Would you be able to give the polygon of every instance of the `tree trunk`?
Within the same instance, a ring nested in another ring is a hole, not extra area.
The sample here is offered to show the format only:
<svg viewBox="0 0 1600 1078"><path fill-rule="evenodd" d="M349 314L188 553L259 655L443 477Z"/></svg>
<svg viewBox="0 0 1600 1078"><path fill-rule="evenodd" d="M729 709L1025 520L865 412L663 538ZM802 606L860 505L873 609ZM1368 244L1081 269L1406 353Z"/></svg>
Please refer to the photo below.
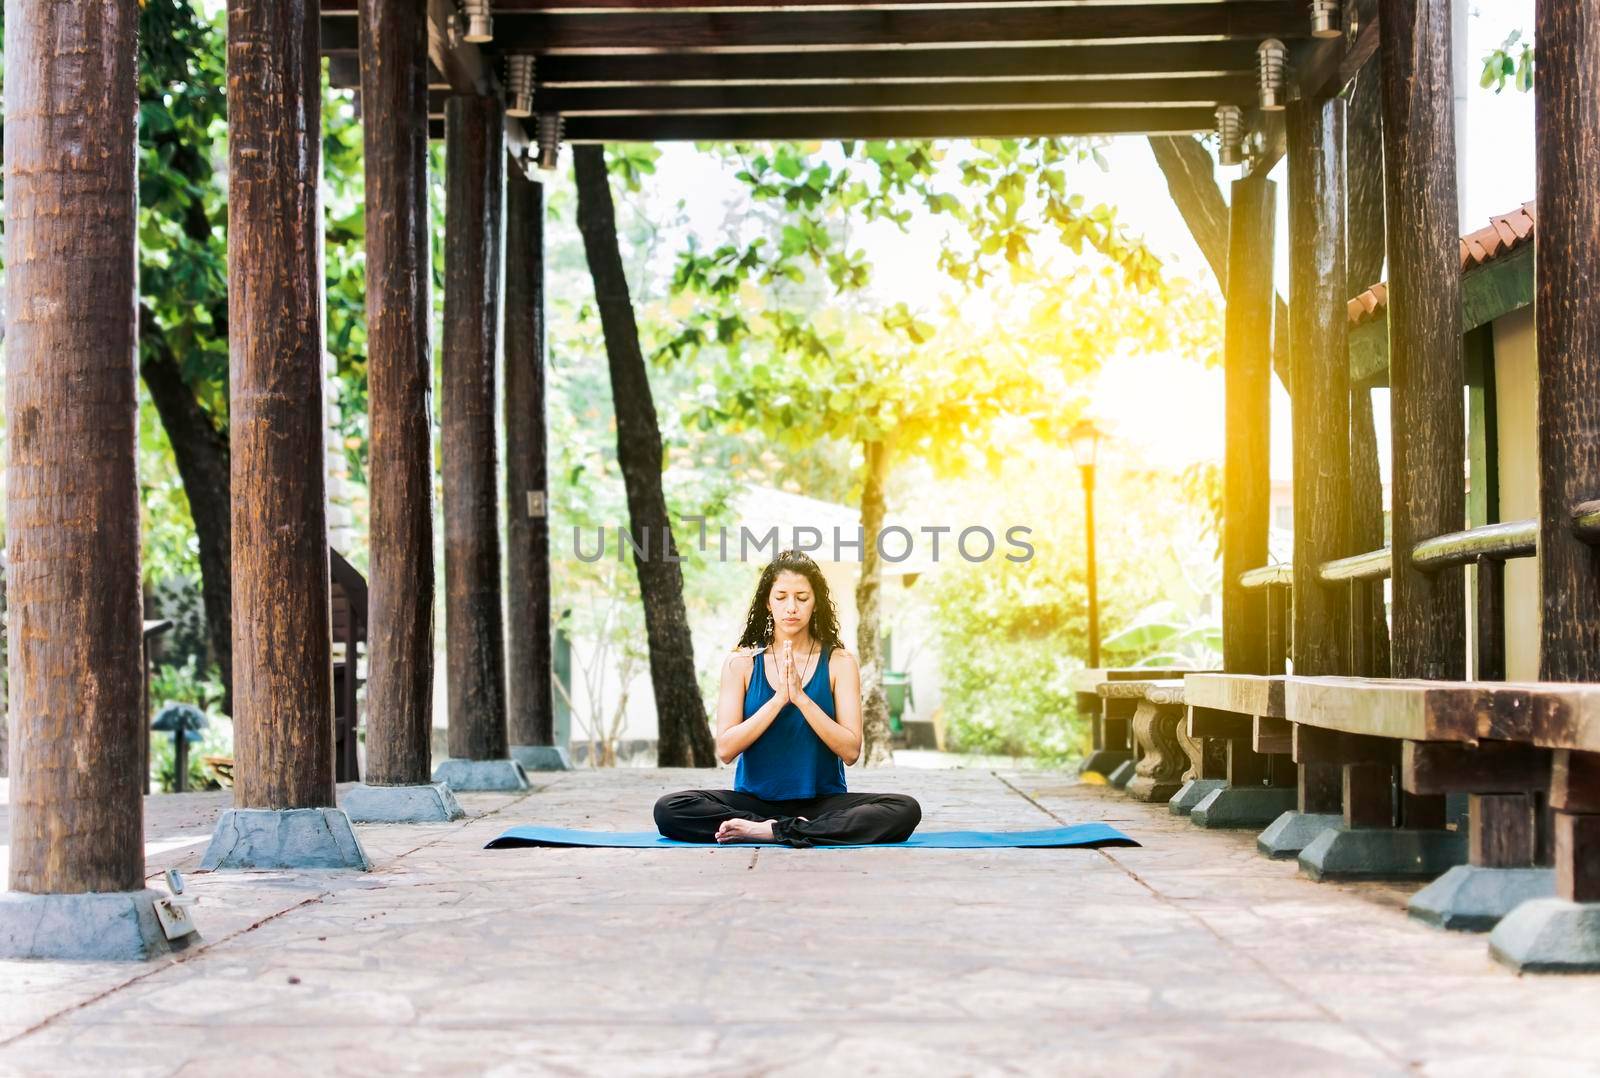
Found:
<svg viewBox="0 0 1600 1078"><path fill-rule="evenodd" d="M487 96L451 95L446 102L446 244L441 436L445 540L448 737L450 757L467 760L507 760L504 629L497 462L496 374L501 228L501 170L504 162L503 119L498 100Z"/></svg>
<svg viewBox="0 0 1600 1078"><path fill-rule="evenodd" d="M221 670L224 691L223 712L232 715L231 521L229 441L197 399L149 311L142 312L141 334L147 346L140 371L166 432L187 497L199 547L202 596L211 650Z"/></svg>
<svg viewBox="0 0 1600 1078"><path fill-rule="evenodd" d="M617 426L618 458L626 489L632 537L646 552L634 559L645 615L652 684L656 698L659 725L658 766L715 767L715 749L696 677L680 565L661 484L663 446L617 240L614 211L602 145L574 146L574 161L579 197L578 218L604 332Z"/></svg>
<svg viewBox="0 0 1600 1078"><path fill-rule="evenodd" d="M331 806L335 803L330 601L324 443L320 169L320 76L317 3L256 4L237 0L228 7L229 228L228 235L231 475L236 735L235 807L277 810Z"/></svg>
<svg viewBox="0 0 1600 1078"><path fill-rule="evenodd" d="M1346 132L1347 191L1347 296L1354 296L1381 280L1386 251L1380 62L1375 53L1361 69L1348 96ZM1351 474L1352 550L1359 552L1380 549L1384 543L1384 509L1370 386L1364 384L1351 387ZM1389 638L1384 580L1352 583L1353 616L1360 619L1353 627L1354 651L1351 675L1387 678L1389 670ZM1374 0L1365 0L1346 7L1346 16L1365 22L1376 15Z"/></svg>
<svg viewBox="0 0 1600 1078"><path fill-rule="evenodd" d="M1149 136L1148 140L1169 187L1169 191L1203 255L1220 282L1227 282L1228 207L1214 178L1215 162L1199 139L1193 136ZM1290 313L1281 295L1274 302L1273 369L1286 389L1290 383L1288 327Z"/></svg>
<svg viewBox="0 0 1600 1078"><path fill-rule="evenodd" d="M1392 456L1392 598L1391 669L1395 677L1454 680L1465 676L1464 572L1460 567L1426 573L1411 562L1414 543L1464 528L1466 514L1463 474L1465 440L1460 262L1450 44L1451 17L1449 0L1399 0L1384 6L1379 28L1387 228ZM1541 432L1549 430L1544 411L1540 412ZM1541 546L1541 559L1547 563L1549 550Z"/></svg>
<svg viewBox="0 0 1600 1078"><path fill-rule="evenodd" d="M5 363L7 577L14 772L10 779L10 888L27 893L120 892L142 888L145 862L141 795L145 787L137 447L136 228L137 5L130 0L38 0L9 6L6 30L4 234L8 320ZM42 931L82 929L79 923Z"/></svg>
<svg viewBox="0 0 1600 1078"><path fill-rule="evenodd" d="M857 642L862 685L863 765L869 767L893 764L887 699L883 686L883 662L880 626L881 561L877 544L885 513L886 447L882 441L866 442L861 505L861 522L864 533L863 558L856 590L856 600L859 619Z"/></svg>
<svg viewBox="0 0 1600 1078"><path fill-rule="evenodd" d="M360 14L362 99L364 103L365 203L367 269L370 533L367 784L408 785L428 783L431 775L435 585L433 544L432 357L429 338L431 267L427 197L427 16L424 3L363 0Z"/></svg>
<svg viewBox="0 0 1600 1078"><path fill-rule="evenodd" d="M1293 399L1309 406L1299 409L1293 421L1293 530L1292 655L1296 675L1349 675L1349 593L1346 585L1324 585L1317 572L1324 562L1350 555L1350 468L1349 365L1347 341L1344 128L1344 101L1304 99L1290 104L1287 112L1290 200L1290 292L1297 298L1290 335L1293 346Z"/></svg>
<svg viewBox="0 0 1600 1078"><path fill-rule="evenodd" d="M512 166L507 181L507 245L505 299L505 371L507 522L507 575L508 729L512 746L554 746L553 718L550 568L547 501L547 434L544 359L545 315L542 184L528 180L519 165Z"/></svg>

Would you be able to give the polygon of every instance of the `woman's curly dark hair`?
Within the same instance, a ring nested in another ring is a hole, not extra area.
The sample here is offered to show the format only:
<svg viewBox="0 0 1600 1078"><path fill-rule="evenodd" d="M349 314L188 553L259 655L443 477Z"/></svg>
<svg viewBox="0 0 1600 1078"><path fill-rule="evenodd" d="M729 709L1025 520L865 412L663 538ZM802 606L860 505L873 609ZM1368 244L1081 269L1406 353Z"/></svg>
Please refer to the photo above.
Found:
<svg viewBox="0 0 1600 1078"><path fill-rule="evenodd" d="M767 623L767 603L777 575L786 570L804 575L810 583L815 601L809 625L810 634L826 652L841 646L838 616L826 579L816 562L801 550L782 551L763 570L752 599L743 633L737 646L741 648L770 646L773 638L772 628Z"/></svg>

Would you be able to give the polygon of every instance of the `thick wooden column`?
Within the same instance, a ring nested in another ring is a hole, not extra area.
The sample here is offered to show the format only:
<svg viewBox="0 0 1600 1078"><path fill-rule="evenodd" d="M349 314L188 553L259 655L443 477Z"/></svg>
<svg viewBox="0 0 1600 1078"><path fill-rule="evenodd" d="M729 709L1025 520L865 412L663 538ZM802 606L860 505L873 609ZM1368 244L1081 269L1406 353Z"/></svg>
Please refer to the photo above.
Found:
<svg viewBox="0 0 1600 1078"><path fill-rule="evenodd" d="M505 759L507 755L505 667L498 505L495 383L499 325L499 273L504 123L499 102L488 96L452 95L446 105L446 229L441 440L445 537L447 669L450 757L465 760Z"/></svg>
<svg viewBox="0 0 1600 1078"><path fill-rule="evenodd" d="M1321 563L1350 554L1350 431L1345 250L1344 101L1330 100L1293 102L1288 111L1290 199L1290 269L1294 495L1293 665L1296 676L1349 674L1349 588L1323 585L1318 575Z"/></svg>
<svg viewBox="0 0 1600 1078"><path fill-rule="evenodd" d="M1540 677L1549 680L1600 681L1600 554L1573 534L1571 518L1574 505L1600 497L1600 295L1595 289L1596 249L1600 242L1600 205L1594 195L1600 184L1600 4L1592 0L1538 0L1535 21L1539 58L1535 107L1538 220L1535 278L1535 313L1539 367L1538 389L1540 493L1539 565L1541 589ZM1573 901L1600 902L1600 755L1558 752L1552 789L1558 894Z"/></svg>
<svg viewBox="0 0 1600 1078"><path fill-rule="evenodd" d="M432 360L429 340L431 256L427 198L427 20L425 0L362 0L360 11L362 93L364 122L368 319L370 545L367 782L373 785L413 785L430 781L435 580L433 551Z"/></svg>
<svg viewBox="0 0 1600 1078"><path fill-rule="evenodd" d="M1400 678L1460 679L1465 675L1464 575L1459 567L1428 575L1412 566L1410 552L1416 542L1465 527L1464 432L1459 242L1451 65L1449 0L1384 0L1379 9L1387 208L1392 459L1392 675Z"/></svg>
<svg viewBox="0 0 1600 1078"><path fill-rule="evenodd" d="M1577 503L1600 498L1600 293L1595 287L1596 249L1600 242L1600 86L1600 15L1592 1L1554 3L1545 0L1537 5L1540 60L1535 106L1538 230L1535 258L1535 315L1539 363L1538 414L1540 485L1539 565L1541 588L1540 677L1558 681L1600 681L1600 556L1595 548L1576 537L1570 520Z"/></svg>
<svg viewBox="0 0 1600 1078"><path fill-rule="evenodd" d="M319 264L320 82L317 2L298 0L274 4L236 0L228 8L230 407L236 808L281 809L334 805L330 599L324 468L322 282Z"/></svg>
<svg viewBox="0 0 1600 1078"><path fill-rule="evenodd" d="M547 436L544 361L545 310L543 244L543 185L528 179L520 167L510 167L507 176L507 213L505 391L507 470L507 554L508 726L512 746L554 746L547 484Z"/></svg>
<svg viewBox="0 0 1600 1078"><path fill-rule="evenodd" d="M1348 95L1346 111L1347 297L1355 296L1382 279L1385 256L1384 169L1382 135L1382 100L1379 59L1375 53L1362 67ZM1351 549L1354 553L1380 549L1386 542L1382 484L1370 385L1351 386L1350 437L1351 483ZM1385 601L1385 582L1377 581L1351 583L1351 648L1349 674L1385 678L1389 672L1389 634ZM1376 14L1376 0L1357 0L1342 7L1346 20L1368 25Z"/></svg>
<svg viewBox="0 0 1600 1078"><path fill-rule="evenodd" d="M27 893L129 892L143 887L142 794L144 787L139 495L137 478L136 231L137 4L130 0L40 0L8 6L5 44L6 534L11 746L9 887Z"/></svg>
<svg viewBox="0 0 1600 1078"><path fill-rule="evenodd" d="M1241 573L1266 564L1270 484L1269 469L1270 393L1274 293L1273 266L1276 185L1261 175L1232 183L1229 231L1225 352L1225 395L1226 429L1223 492L1223 669L1228 672L1268 674L1267 598L1264 589L1244 589L1238 581Z"/></svg>

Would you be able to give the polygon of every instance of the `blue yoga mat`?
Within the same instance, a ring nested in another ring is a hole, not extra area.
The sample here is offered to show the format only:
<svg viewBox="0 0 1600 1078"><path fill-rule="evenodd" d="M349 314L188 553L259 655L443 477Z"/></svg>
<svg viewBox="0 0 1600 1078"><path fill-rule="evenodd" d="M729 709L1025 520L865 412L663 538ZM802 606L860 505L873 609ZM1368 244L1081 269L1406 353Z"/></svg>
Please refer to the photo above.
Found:
<svg viewBox="0 0 1600 1078"><path fill-rule="evenodd" d="M1097 822L1049 829L1025 831L936 831L917 833L905 842L836 846L819 846L814 849L846 849L906 847L955 849L1027 847L1050 848L1095 848L1107 846L1139 846L1137 842L1109 825ZM530 847L600 847L645 848L667 847L714 848L759 846L763 847L792 848L780 843L746 842L725 844L686 842L664 838L657 832L629 832L574 830L531 825L513 827L487 844L486 849Z"/></svg>

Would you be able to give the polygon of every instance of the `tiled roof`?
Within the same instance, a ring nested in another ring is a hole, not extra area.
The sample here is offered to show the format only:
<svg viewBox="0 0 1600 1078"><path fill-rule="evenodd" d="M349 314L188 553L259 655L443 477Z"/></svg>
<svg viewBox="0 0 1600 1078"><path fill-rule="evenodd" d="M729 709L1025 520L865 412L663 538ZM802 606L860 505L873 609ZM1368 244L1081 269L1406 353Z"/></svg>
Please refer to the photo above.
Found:
<svg viewBox="0 0 1600 1078"><path fill-rule="evenodd" d="M1489 225L1463 236L1460 241L1460 264L1463 272L1485 264L1533 242L1535 226L1535 203L1530 201L1512 212L1492 217ZM1387 303L1387 285L1381 281L1348 301L1349 322L1353 325L1359 325L1372 320Z"/></svg>

